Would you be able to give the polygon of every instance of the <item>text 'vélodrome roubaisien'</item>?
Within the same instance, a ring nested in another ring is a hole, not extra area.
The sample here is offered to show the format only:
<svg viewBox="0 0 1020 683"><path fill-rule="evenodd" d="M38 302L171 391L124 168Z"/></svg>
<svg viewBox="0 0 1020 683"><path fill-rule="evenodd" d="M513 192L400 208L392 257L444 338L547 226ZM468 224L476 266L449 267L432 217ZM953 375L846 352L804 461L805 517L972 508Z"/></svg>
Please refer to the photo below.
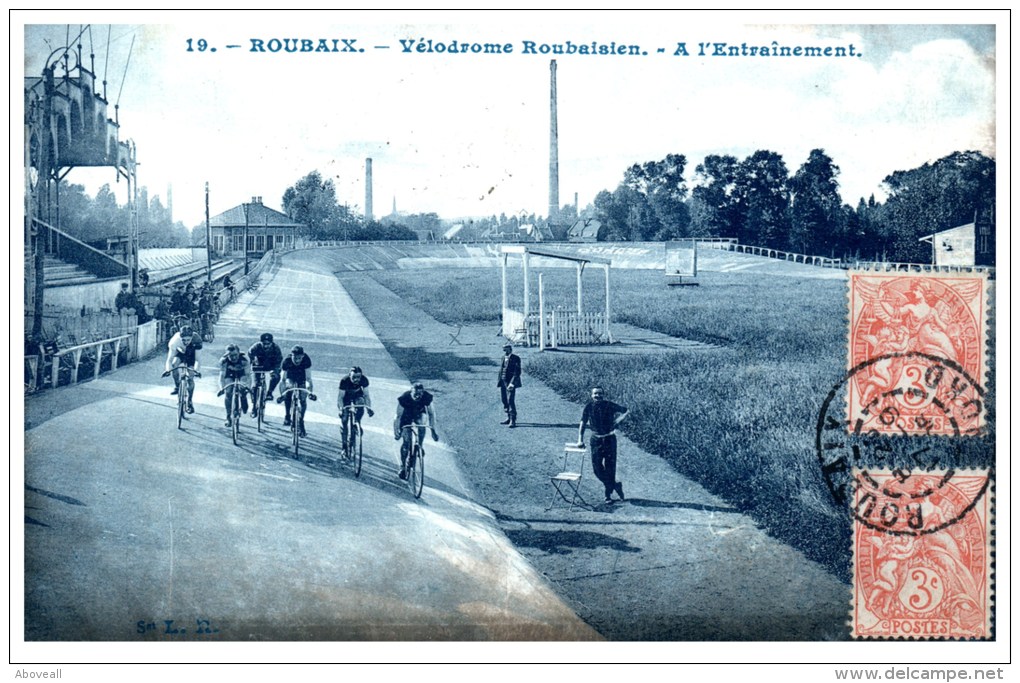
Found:
<svg viewBox="0 0 1020 683"><path fill-rule="evenodd" d="M392 50L400 54L421 55L468 55L605 56L638 56L659 55L706 58L725 57L775 58L790 57L861 57L863 52L853 43L830 45L792 45L773 41L759 44L724 42L693 42L679 41L668 46L647 47L637 44L618 41L585 41L569 39L561 42L542 42L531 40L523 40L516 42L487 42L455 39L411 38L399 38L396 44L375 44L365 47L368 42L353 38L249 38L251 53L364 53L369 50L376 51Z"/></svg>

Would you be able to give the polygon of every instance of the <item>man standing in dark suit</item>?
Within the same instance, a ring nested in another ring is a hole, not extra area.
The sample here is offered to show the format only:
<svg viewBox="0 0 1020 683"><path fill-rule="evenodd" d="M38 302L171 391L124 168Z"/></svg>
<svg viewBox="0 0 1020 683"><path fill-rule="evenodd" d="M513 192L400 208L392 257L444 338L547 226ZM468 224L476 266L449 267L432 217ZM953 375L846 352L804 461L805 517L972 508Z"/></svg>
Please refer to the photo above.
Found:
<svg viewBox="0 0 1020 683"><path fill-rule="evenodd" d="M501 364L497 385L500 389L502 403L507 416L501 423L512 428L516 427L517 412L515 399L516 389L521 386L521 360L519 356L513 353L512 345L508 343L503 346L504 355Z"/></svg>

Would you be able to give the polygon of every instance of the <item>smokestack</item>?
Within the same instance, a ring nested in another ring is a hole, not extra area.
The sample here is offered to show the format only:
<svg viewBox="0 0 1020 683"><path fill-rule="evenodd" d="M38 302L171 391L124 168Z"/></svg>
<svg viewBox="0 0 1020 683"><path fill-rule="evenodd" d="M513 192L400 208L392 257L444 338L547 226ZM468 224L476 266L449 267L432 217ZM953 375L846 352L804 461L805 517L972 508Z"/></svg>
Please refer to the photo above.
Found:
<svg viewBox="0 0 1020 683"><path fill-rule="evenodd" d="M365 167L365 217L366 223L373 221L373 203L372 170L372 158L366 158Z"/></svg>
<svg viewBox="0 0 1020 683"><path fill-rule="evenodd" d="M552 224L558 221L559 207L558 188L558 136L557 107L556 60L551 60L550 65L550 151L549 174L549 199L548 222Z"/></svg>
<svg viewBox="0 0 1020 683"><path fill-rule="evenodd" d="M169 221L172 225L173 221L173 204L172 183L168 183L167 192L167 208Z"/></svg>

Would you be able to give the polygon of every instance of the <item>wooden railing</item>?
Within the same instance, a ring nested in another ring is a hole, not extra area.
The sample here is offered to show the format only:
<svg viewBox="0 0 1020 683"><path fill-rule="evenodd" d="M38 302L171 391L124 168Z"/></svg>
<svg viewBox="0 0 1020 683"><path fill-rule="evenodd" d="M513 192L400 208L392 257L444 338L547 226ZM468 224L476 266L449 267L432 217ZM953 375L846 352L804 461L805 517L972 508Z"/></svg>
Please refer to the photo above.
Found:
<svg viewBox="0 0 1020 683"><path fill-rule="evenodd" d="M51 358L52 364L51 371L51 386L56 387L60 385L60 372L62 368L67 368L70 372L69 384L77 383L80 369L85 358L91 367L93 378L98 378L102 370L103 361L109 357L111 366L110 371L115 370L119 363L120 352L122 347L126 348L128 355L126 361L131 359L132 352L130 343L134 338L135 334L126 334L103 340L82 344L57 351Z"/></svg>

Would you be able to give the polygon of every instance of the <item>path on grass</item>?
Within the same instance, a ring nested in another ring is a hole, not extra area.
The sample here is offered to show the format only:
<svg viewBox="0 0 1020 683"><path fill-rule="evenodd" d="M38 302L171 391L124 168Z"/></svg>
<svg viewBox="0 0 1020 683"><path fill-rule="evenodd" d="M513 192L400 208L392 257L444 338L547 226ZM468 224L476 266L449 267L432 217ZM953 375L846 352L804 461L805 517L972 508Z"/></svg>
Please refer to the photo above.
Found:
<svg viewBox="0 0 1020 683"><path fill-rule="evenodd" d="M676 472L660 458L641 450L624 436L620 440L619 478L624 482L627 502L585 510L546 509L555 497L548 476L560 470L564 442L575 440L581 408L527 375L528 358L537 351L517 348L525 366L524 385L518 393L519 427L513 431L498 424L503 417L496 380L502 341L496 325L453 327L439 322L406 302L365 274L340 274L341 283L358 304L394 359L408 373L417 374L436 395L441 428L479 503L491 509L502 531L585 620L610 640L845 640L850 588L797 551L763 533L752 520ZM650 352L665 348L647 330L621 331L622 348ZM586 464L583 491L588 501L601 501L601 487ZM680 346L670 350L697 353L700 348Z"/></svg>

